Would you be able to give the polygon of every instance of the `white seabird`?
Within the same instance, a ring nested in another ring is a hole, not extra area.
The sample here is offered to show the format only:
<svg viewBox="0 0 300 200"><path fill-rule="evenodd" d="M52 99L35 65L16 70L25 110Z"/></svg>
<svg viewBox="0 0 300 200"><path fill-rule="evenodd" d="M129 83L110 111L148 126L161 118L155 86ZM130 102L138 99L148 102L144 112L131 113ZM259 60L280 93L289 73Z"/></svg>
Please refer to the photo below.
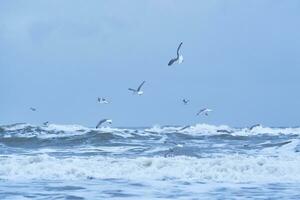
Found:
<svg viewBox="0 0 300 200"><path fill-rule="evenodd" d="M186 99L181 100L183 101L184 105L187 105L188 104L190 100Z"/></svg>
<svg viewBox="0 0 300 200"><path fill-rule="evenodd" d="M170 66L176 62L177 64L181 64L183 61L183 56L179 54L179 51L183 43L184 42L181 42L178 47L177 50L177 57L172 59L169 61L168 66Z"/></svg>
<svg viewBox="0 0 300 200"><path fill-rule="evenodd" d="M106 99L101 97L102 98L98 97L98 102L101 104L107 104L110 102Z"/></svg>
<svg viewBox="0 0 300 200"><path fill-rule="evenodd" d="M97 130L101 125L105 123L112 124L112 120L110 119L103 119L99 121L96 127Z"/></svg>
<svg viewBox="0 0 300 200"><path fill-rule="evenodd" d="M212 110L207 108L203 108L205 109L201 109L196 115L200 115L200 114L204 113L204 115L208 116L208 113L211 112L212 112Z"/></svg>
<svg viewBox="0 0 300 200"><path fill-rule="evenodd" d="M144 93L141 89L145 82L144 80L139 86L137 89L128 88L128 90L132 91L134 94L142 95Z"/></svg>

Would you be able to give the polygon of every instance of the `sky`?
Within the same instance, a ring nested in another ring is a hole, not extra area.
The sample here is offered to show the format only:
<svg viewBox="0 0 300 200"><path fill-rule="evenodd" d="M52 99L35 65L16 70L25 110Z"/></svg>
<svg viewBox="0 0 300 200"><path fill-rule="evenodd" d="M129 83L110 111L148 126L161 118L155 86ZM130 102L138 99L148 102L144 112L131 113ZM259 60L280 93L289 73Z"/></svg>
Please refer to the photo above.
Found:
<svg viewBox="0 0 300 200"><path fill-rule="evenodd" d="M27 0L0 0L0 124L9 124L21 122L40 124L46 121L59 124L79 124L92 127L102 118L113 118L113 126L124 126L181 125L203 123L240 127L260 123L266 126L300 126L300 81L299 77L300 71L300 0L255 0L251 1L235 0L185 0L88 0L45 0L41 1ZM176 49L181 40L183 44L181 51L185 60L181 65L167 66L168 61L176 55ZM144 96L134 96L128 91L128 87L136 87L145 79ZM204 106L214 110L208 117L194 115ZM97 104L97 97L106 97L112 102L107 105ZM190 104L185 106L181 103L183 98L190 98ZM35 107L37 112L30 111L29 107Z"/></svg>

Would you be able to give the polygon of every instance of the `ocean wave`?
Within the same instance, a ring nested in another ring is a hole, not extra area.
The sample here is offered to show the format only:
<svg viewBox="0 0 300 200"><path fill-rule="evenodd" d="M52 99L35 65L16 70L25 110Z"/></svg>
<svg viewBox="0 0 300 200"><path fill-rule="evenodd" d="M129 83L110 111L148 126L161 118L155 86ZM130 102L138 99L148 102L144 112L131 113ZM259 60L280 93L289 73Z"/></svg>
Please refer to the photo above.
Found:
<svg viewBox="0 0 300 200"><path fill-rule="evenodd" d="M177 133L194 136L204 136L222 135L243 136L268 135L300 135L300 128L275 128L260 126L254 127L253 129L245 128L233 128L229 126L225 125L220 125L220 126L204 124L198 124L190 126L159 126L157 125L150 128L141 129L139 128L122 128L102 127L98 129L85 127L80 125L66 125L50 124L46 126L40 126L23 123L8 125L4 126L0 126L0 137L30 137L28 138L36 137L45 139L49 138L68 137L88 134L89 133L110 133L117 136L125 138L133 137L138 136L147 136L160 135L172 133Z"/></svg>
<svg viewBox="0 0 300 200"><path fill-rule="evenodd" d="M198 158L182 156L170 157L149 157L127 158L115 158L99 156L95 157L78 157L58 158L52 157L46 154L35 156L5 156L0 157L0 179L5 180L32 180L36 179L43 180L63 180L98 179L157 180L161 180L172 179L182 181L217 182L225 182L240 183L253 182L257 183L276 182L300 182L300 157L288 156L276 157L259 155L261 156L238 155L225 155L217 157L207 158Z"/></svg>
<svg viewBox="0 0 300 200"><path fill-rule="evenodd" d="M119 136L124 138L132 136L127 129L120 129L116 128L104 127L98 129L85 127L80 125L66 125L50 124L46 126L40 126L22 123L23 124L18 124L5 126L1 126L0 133L0 138L9 138L13 137L30 138L36 137L42 139L46 139L57 138L77 136L96 133L110 133L116 136ZM134 130L130 131L134 133Z"/></svg>

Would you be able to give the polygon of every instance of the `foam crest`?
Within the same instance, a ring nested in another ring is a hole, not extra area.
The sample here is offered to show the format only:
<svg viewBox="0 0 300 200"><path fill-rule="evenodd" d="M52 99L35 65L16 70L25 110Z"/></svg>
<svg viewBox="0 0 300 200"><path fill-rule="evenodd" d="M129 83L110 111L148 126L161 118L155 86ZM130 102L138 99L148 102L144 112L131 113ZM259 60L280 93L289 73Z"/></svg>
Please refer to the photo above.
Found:
<svg viewBox="0 0 300 200"><path fill-rule="evenodd" d="M231 132L235 131L227 125L222 125L218 126L205 124L196 124L196 125L189 127L191 128L185 129L185 130L192 134L203 134L207 135L218 134L224 134L224 131ZM217 131L223 130L223 132L219 132Z"/></svg>
<svg viewBox="0 0 300 200"><path fill-rule="evenodd" d="M252 129L246 128L233 128L229 126L225 125L216 126L216 125L201 124L197 124L195 125L190 127L186 129L184 129L184 133L188 134L199 135L212 135L229 134L235 136L243 136L266 135L275 135L273 136L280 135L300 135L300 128L288 128L290 127L284 128L274 128L261 126L261 125L256 127Z"/></svg>
<svg viewBox="0 0 300 200"><path fill-rule="evenodd" d="M298 139L293 139L291 140L279 143L276 143L272 145L268 145L270 146L269 148L267 147L262 150L261 153L267 155L278 155L280 154L282 156L290 156L295 155L293 156L298 156L297 147L299 146L300 140Z"/></svg>
<svg viewBox="0 0 300 200"><path fill-rule="evenodd" d="M36 156L15 156L1 157L0 162L0 179L17 180L45 179L48 180L66 180L87 179L91 178L100 179L106 179L110 178L134 180L157 180L170 179L209 182L254 182L258 183L273 182L295 182L300 181L300 158L287 156L279 157L256 156L237 155L223 156L211 158L198 158L182 156L165 158L161 157L118 158L111 158L99 156L97 157L83 157L55 158L45 154Z"/></svg>
<svg viewBox="0 0 300 200"><path fill-rule="evenodd" d="M226 134L234 136L244 136L267 135L300 135L300 128L275 128L260 126L258 126L252 129L246 128L233 128L229 126L225 125L220 125L198 124L190 126L162 126L156 125L150 128L140 129L131 128L123 129L125 128L102 127L98 129L85 127L80 125L66 125L50 124L46 126L39 126L23 123L18 124L9 125L5 126L1 126L0 128L2 136L7 137L36 137L43 138L60 137L64 137L80 135L86 134L92 132L109 133L125 138L133 137L137 135L144 136L163 135L173 133L179 133L183 134L196 136L201 135L219 135Z"/></svg>
<svg viewBox="0 0 300 200"><path fill-rule="evenodd" d="M89 128L79 125L74 124L70 125L62 125L54 124L50 124L47 126L41 127L45 130L56 131L71 132L75 132L79 131L80 132L87 131L91 130Z"/></svg>

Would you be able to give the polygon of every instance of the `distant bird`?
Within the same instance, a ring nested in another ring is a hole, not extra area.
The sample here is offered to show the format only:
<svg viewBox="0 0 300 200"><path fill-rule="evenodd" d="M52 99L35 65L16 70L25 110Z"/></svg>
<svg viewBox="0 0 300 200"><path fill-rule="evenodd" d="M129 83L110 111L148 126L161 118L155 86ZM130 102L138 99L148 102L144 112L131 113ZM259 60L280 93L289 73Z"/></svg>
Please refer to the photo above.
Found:
<svg viewBox="0 0 300 200"><path fill-rule="evenodd" d="M49 122L47 121L43 123L44 126L48 126Z"/></svg>
<svg viewBox="0 0 300 200"><path fill-rule="evenodd" d="M186 129L191 127L192 126L189 125L185 126L176 131L176 132L185 130Z"/></svg>
<svg viewBox="0 0 300 200"><path fill-rule="evenodd" d="M128 88L130 89L127 89L131 91L135 94L142 95L144 93L141 89L145 82L144 80L139 86L137 89Z"/></svg>
<svg viewBox="0 0 300 200"><path fill-rule="evenodd" d="M112 120L110 119L102 119L104 120L100 120L97 125L96 128L97 129L103 124L105 123L112 124Z"/></svg>
<svg viewBox="0 0 300 200"><path fill-rule="evenodd" d="M177 50L177 57L172 59L169 61L168 66L170 66L176 62L177 64L181 64L183 61L183 56L179 54L179 51L183 43L184 42L181 42L178 47Z"/></svg>
<svg viewBox="0 0 300 200"><path fill-rule="evenodd" d="M257 124L253 125L250 127L249 128L250 131L257 127L261 126L261 124Z"/></svg>
<svg viewBox="0 0 300 200"><path fill-rule="evenodd" d="M186 99L181 100L183 101L184 105L187 105L188 104L190 100Z"/></svg>
<svg viewBox="0 0 300 200"><path fill-rule="evenodd" d="M224 129L220 129L216 131L219 133L229 133L227 134L233 133L233 131Z"/></svg>
<svg viewBox="0 0 300 200"><path fill-rule="evenodd" d="M31 111L36 111L38 109L31 107L30 108Z"/></svg>
<svg viewBox="0 0 300 200"><path fill-rule="evenodd" d="M101 97L102 98L98 97L98 102L101 104L107 104L110 102L106 99Z"/></svg>
<svg viewBox="0 0 300 200"><path fill-rule="evenodd" d="M196 115L200 115L200 114L204 113L204 115L208 116L208 113L211 112L212 112L212 110L207 108L203 108L205 109L201 109Z"/></svg>

